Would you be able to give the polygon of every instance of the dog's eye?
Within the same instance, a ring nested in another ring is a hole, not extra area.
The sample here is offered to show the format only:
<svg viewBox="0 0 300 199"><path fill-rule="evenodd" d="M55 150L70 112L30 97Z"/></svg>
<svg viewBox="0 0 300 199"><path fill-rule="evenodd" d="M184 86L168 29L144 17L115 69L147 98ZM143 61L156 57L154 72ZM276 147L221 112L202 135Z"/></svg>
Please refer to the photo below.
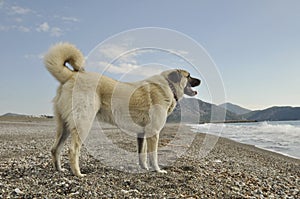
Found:
<svg viewBox="0 0 300 199"><path fill-rule="evenodd" d="M190 76L190 74L188 74L187 77L188 79Z"/></svg>

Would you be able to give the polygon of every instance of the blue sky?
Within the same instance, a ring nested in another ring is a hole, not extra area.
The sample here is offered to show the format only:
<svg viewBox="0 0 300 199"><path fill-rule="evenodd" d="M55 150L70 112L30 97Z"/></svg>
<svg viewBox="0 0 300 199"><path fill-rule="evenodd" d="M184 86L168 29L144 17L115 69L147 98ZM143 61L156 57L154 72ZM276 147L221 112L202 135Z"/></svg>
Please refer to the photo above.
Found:
<svg viewBox="0 0 300 199"><path fill-rule="evenodd" d="M277 105L300 106L299 78L300 72L300 1L286 0L266 0L193 1L97 1L42 1L34 0L30 1L0 0L0 47L1 51L0 68L0 115L9 112L32 114L52 114L52 108L51 101L55 94L58 83L45 69L42 59L43 55L52 44L61 41L67 41L75 44L86 55L101 42L120 32L136 28L149 27L158 27L170 29L180 32L192 38L204 47L217 66L223 80L226 93L226 100L251 109L261 109ZM201 88L198 98L209 101L209 97L201 95Z"/></svg>

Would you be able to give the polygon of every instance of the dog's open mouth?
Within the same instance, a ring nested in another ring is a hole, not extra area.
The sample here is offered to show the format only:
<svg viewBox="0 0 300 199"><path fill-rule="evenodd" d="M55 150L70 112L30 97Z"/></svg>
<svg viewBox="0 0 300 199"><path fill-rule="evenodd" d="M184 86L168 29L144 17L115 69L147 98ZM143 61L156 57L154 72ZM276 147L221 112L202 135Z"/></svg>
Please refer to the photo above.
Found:
<svg viewBox="0 0 300 199"><path fill-rule="evenodd" d="M199 86L201 82L200 80L195 78L189 77L188 80L188 82L185 88L184 89L184 94L188 95L189 96L193 96L197 95L197 91L195 91L191 88L194 87Z"/></svg>
<svg viewBox="0 0 300 199"><path fill-rule="evenodd" d="M184 94L188 95L189 96L193 96L197 95L197 91L194 91L190 86L186 86L184 89Z"/></svg>

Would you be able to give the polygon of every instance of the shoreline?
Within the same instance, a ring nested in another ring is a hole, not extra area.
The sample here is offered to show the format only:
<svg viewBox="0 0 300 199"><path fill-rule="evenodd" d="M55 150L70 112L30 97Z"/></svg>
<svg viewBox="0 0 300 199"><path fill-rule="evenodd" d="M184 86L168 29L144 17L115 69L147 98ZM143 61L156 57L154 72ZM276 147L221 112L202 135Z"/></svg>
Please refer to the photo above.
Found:
<svg viewBox="0 0 300 199"><path fill-rule="evenodd" d="M277 153L258 148L252 145L243 144L227 138L220 137L210 151L205 154L209 145L209 139L215 140L216 136L192 132L189 127L176 124L167 124L161 134L159 145L159 163L169 174L162 174L138 170L137 159L131 160L125 166L122 162L121 158L116 155L110 156L110 160L114 162L116 166L109 166L102 160L91 155L85 146L82 150L80 160L82 171L88 175L84 178L79 178L71 175L66 146L62 156L62 166L68 170L64 173L54 171L51 162L50 149L55 137L55 123L51 121L34 121L34 126L30 123L0 123L0 180L0 198L45 198L168 198L231 198L264 197L292 197L296 198L300 196L299 188L300 174L300 160L291 158ZM132 153L136 157L136 139L129 136L115 129L107 128L104 133L117 146ZM125 172L119 169L118 164L134 172Z"/></svg>
<svg viewBox="0 0 300 199"><path fill-rule="evenodd" d="M297 156L292 156L288 154L281 152L270 149L265 149L267 148L260 147L256 145L249 144L236 141L232 139L220 136L222 139L226 139L230 141L235 142L239 144L248 146L258 149L256 150L260 150L266 153L270 153L270 155L281 156L284 158L292 159L298 161L300 161L300 158L296 157ZM207 133L202 133L205 134Z"/></svg>
<svg viewBox="0 0 300 199"><path fill-rule="evenodd" d="M293 149L288 148L289 152L283 152L279 150L275 150L271 148L269 148L268 149L268 145L262 145L262 143L251 143L247 142L247 140L243 142L238 139L230 137L226 137L226 133L222 133L218 135L217 135L213 133L208 133L211 135L213 135L228 139L229 139L242 144L251 145L260 149L276 153L292 158L300 160L300 156L294 155L292 154L294 153ZM187 124L187 126L189 126L193 132L198 133L202 133L201 130L199 130L194 126L198 124ZM275 146L269 145L269 146L270 147L277 147L274 145ZM234 136L238 136L238 132L237 134ZM215 124L220 124L218 123L212 123ZM238 138L242 138L244 137L240 137ZM288 153L290 152L291 154ZM236 124L238 124L237 122ZM260 146L261 145L263 146Z"/></svg>
<svg viewBox="0 0 300 199"><path fill-rule="evenodd" d="M273 153L277 155L283 156L289 158L293 159L298 160L300 161L300 157L294 156L278 151L276 151L274 150L261 147L260 147L256 145L240 142L233 139L228 138L221 136L216 136L222 138L222 139L226 139L240 144L246 145L257 148L257 149ZM205 135L208 133L196 132L194 133L200 133ZM212 135L211 133L210 135Z"/></svg>
<svg viewBox="0 0 300 199"><path fill-rule="evenodd" d="M259 149L260 149L274 153L276 153L276 154L284 156L290 158L297 160L300 160L300 157L294 156L281 152L270 149L263 148L255 145L252 145L255 147ZM246 143L242 143L240 144L244 144Z"/></svg>
<svg viewBox="0 0 300 199"><path fill-rule="evenodd" d="M45 118L37 118L37 120L30 118L28 120L24 119L13 121L12 118L10 118L3 120L2 121L0 117L0 124L20 124L20 125L24 124L37 125L49 125L46 123L53 122L55 121L53 119ZM213 135L215 136L230 140L238 143L252 146L262 150L265 150L270 152L275 153L294 159L300 160L300 157L295 156L282 152L271 149L260 147L256 145L240 142L233 139L224 137L225 136L221 136ZM192 132L203 134L208 134L206 133L200 132L196 132L192 127L191 125L195 125L193 124L185 123L181 125L185 125L189 127ZM105 130L114 130L117 128L115 127L110 125L106 125L109 126L102 129ZM177 125L179 125L176 123L167 123L166 126ZM259 121L250 121L250 123L257 122ZM211 122L214 124L219 124L217 121L217 123ZM236 122L239 123L245 123L242 121L240 122ZM55 125L54 122L53 124L49 124L51 125ZM233 122L227 122L230 123L235 123ZM226 121L224 124L227 123ZM214 134L209 134L212 135Z"/></svg>

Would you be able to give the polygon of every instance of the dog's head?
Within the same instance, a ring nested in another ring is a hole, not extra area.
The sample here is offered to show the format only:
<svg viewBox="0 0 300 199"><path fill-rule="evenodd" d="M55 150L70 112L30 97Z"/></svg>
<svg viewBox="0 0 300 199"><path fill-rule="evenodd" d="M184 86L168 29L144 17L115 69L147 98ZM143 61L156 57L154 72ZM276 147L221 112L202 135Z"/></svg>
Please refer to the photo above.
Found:
<svg viewBox="0 0 300 199"><path fill-rule="evenodd" d="M191 88L194 87L199 86L201 82L199 79L191 77L190 73L184 70L171 70L163 72L163 74L170 84L174 87L175 91L173 91L174 95L177 95L178 100L179 99L183 97L183 94L185 94L189 96L195 96L197 93L197 91L195 91Z"/></svg>

